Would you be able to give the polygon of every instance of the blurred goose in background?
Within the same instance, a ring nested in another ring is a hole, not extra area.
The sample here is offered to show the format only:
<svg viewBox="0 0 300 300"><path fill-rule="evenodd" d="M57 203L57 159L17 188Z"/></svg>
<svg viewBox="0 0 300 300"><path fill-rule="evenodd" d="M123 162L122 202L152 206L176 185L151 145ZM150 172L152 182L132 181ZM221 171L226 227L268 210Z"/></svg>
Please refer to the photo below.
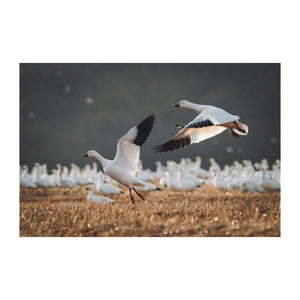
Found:
<svg viewBox="0 0 300 300"><path fill-rule="evenodd" d="M41 178L44 179L47 183L48 187L55 187L56 185L52 179L51 181L51 177L48 174L47 165L45 164L44 163L41 167Z"/></svg>
<svg viewBox="0 0 300 300"><path fill-rule="evenodd" d="M140 192L155 191L160 191L161 189L157 187L153 184L147 181L143 181L139 180L139 182L141 182L144 186L145 187L141 187L137 186L136 189L136 190Z"/></svg>
<svg viewBox="0 0 300 300"><path fill-rule="evenodd" d="M193 171L198 177L203 178L208 178L209 176L209 172L206 170L202 168L201 167L202 160L200 156L197 156L195 160L195 163L193 167Z"/></svg>
<svg viewBox="0 0 300 300"><path fill-rule="evenodd" d="M25 175L21 167L20 168L20 186L23 188L37 188L36 184L29 178L25 176Z"/></svg>
<svg viewBox="0 0 300 300"><path fill-rule="evenodd" d="M47 180L43 178L41 178L41 165L39 163L35 162L34 164L32 176L33 176L33 181L38 187L47 188L49 187L49 184Z"/></svg>
<svg viewBox="0 0 300 300"><path fill-rule="evenodd" d="M116 187L110 184L104 182L104 177L101 171L99 171L97 176L98 176L96 187L96 191L101 194L107 195L114 194L123 194L123 192Z"/></svg>
<svg viewBox="0 0 300 300"><path fill-rule="evenodd" d="M136 178L140 181L154 181L154 177L150 169L143 169L143 165L141 160L139 160L138 167L138 169L136 173Z"/></svg>
<svg viewBox="0 0 300 300"><path fill-rule="evenodd" d="M144 196L136 190L136 186L145 187L135 176L136 172L138 169L138 165L140 154L140 148L144 143L149 135L153 127L155 117L152 113L143 121L129 130L125 135L120 138L117 144L117 151L114 160L110 160L106 159L94 150L90 150L83 155L83 157L91 157L97 159L102 165L104 172L110 177L128 188L132 204L134 204L134 199L132 195L132 189L141 200L145 200Z"/></svg>
<svg viewBox="0 0 300 300"><path fill-rule="evenodd" d="M25 178L27 178L31 181L33 181L33 177L31 173L29 173L29 169L27 165L23 165L22 168L22 176Z"/></svg>
<svg viewBox="0 0 300 300"><path fill-rule="evenodd" d="M89 186L85 189L89 190L88 197L87 195L87 200L96 203L112 203L116 202L115 200L102 196L98 196L94 195L94 185L87 185Z"/></svg>
<svg viewBox="0 0 300 300"><path fill-rule="evenodd" d="M220 171L216 170L213 171L214 175L214 179L213 177L212 182L213 184L217 189L225 191L231 191L230 182L224 178L224 176L222 176Z"/></svg>
<svg viewBox="0 0 300 300"><path fill-rule="evenodd" d="M215 170L219 172L221 172L221 168L218 163L217 164L214 158L209 158L210 166L208 172L210 173Z"/></svg>
<svg viewBox="0 0 300 300"><path fill-rule="evenodd" d="M144 186L134 186L137 192L141 193L156 190L158 185L161 189L168 188L178 190L200 190L199 185L212 185L221 190L229 190L238 189L255 193L261 193L265 191L280 191L280 161L276 159L275 163L271 164L272 170L268 169L269 163L264 159L260 162L253 163L249 160L243 160L242 163L235 161L230 165L225 165L222 170L213 158L210 159L210 168L209 177L204 179L196 172L199 166L197 157L194 163L190 158L182 158L179 163L172 161L167 161L165 166L160 162L156 164L156 172L147 169L150 175L147 181L134 177L137 182ZM70 164L70 173L67 167L63 167L57 163L57 169L52 169L52 173L49 177L45 164L35 163L30 173L29 168L25 165L20 166L20 188L34 188L38 187L31 178L40 184L39 186L45 189L52 186L49 182L58 187L78 187L84 183L78 180L79 176L86 182L91 182L88 178L92 178L93 168L88 164L81 168L74 164ZM120 193L118 186L125 188L121 184L100 171L102 185L110 183L112 188ZM101 190L98 185L99 193L110 194L112 191ZM64 171L64 178L61 177L61 171ZM140 170L144 171L141 165ZM70 176L72 180L67 180Z"/></svg>
<svg viewBox="0 0 300 300"><path fill-rule="evenodd" d="M263 189L261 187L259 183L258 183L254 180L250 178L243 178L240 182L240 189L243 191L248 191L254 193L263 193Z"/></svg>
<svg viewBox="0 0 300 300"><path fill-rule="evenodd" d="M62 170L60 167L56 172L58 180L58 186L63 187L65 187L70 188L75 187L79 188L80 187L73 179L68 176L66 169L66 167L64 167L64 175L61 174Z"/></svg>
<svg viewBox="0 0 300 300"><path fill-rule="evenodd" d="M159 185L161 189L163 189L167 187L167 178L165 174L164 173L164 177L163 175L159 180Z"/></svg>
<svg viewBox="0 0 300 300"><path fill-rule="evenodd" d="M82 186L82 185L93 184L93 181L88 179L82 174L81 173L80 169L76 164L72 163L71 164L70 177L78 184Z"/></svg>
<svg viewBox="0 0 300 300"><path fill-rule="evenodd" d="M186 180L193 181L196 186L203 183L203 180L199 179L198 178L195 174L191 172L187 166L182 166L180 165L176 167L176 173L175 171L178 181Z"/></svg>
<svg viewBox="0 0 300 300"><path fill-rule="evenodd" d="M248 126L239 122L239 116L233 115L220 108L208 105L201 105L190 102L186 100L182 100L173 106L180 108L184 108L191 109L199 113L197 117L185 126L176 126L182 129L177 134L164 144L158 146L154 146L153 149L157 152L164 152L171 151L185 147L212 137L223 132L224 130L229 129L231 134L236 137L248 134Z"/></svg>
<svg viewBox="0 0 300 300"><path fill-rule="evenodd" d="M272 179L279 183L280 185L281 183L281 178L280 169L278 169L277 165L274 165L273 168Z"/></svg>
<svg viewBox="0 0 300 300"><path fill-rule="evenodd" d="M60 178L59 177L58 170L54 169L51 170L50 181L57 186L60 186L60 180L59 182Z"/></svg>
<svg viewBox="0 0 300 300"><path fill-rule="evenodd" d="M237 169L233 169L232 172L233 173L232 180L229 186L229 190L232 191L230 190L238 189L239 191L240 187L240 184L243 179L243 178L240 177L239 172Z"/></svg>
<svg viewBox="0 0 300 300"><path fill-rule="evenodd" d="M166 179L168 188L174 190L202 190L194 181L186 179L178 179L176 175L176 177L169 171L165 171Z"/></svg>
<svg viewBox="0 0 300 300"><path fill-rule="evenodd" d="M262 168L266 170L269 169L269 165L267 159L263 158L260 162L261 169Z"/></svg>
<svg viewBox="0 0 300 300"><path fill-rule="evenodd" d="M263 168L261 168L261 171L260 184L263 189L270 191L278 191L280 190L280 186L278 182L270 178L267 172L268 171Z"/></svg>
<svg viewBox="0 0 300 300"><path fill-rule="evenodd" d="M67 167L65 166L62 167L62 172L59 172L60 178L60 182L61 186L70 187L80 187L74 179L69 175L69 171Z"/></svg>

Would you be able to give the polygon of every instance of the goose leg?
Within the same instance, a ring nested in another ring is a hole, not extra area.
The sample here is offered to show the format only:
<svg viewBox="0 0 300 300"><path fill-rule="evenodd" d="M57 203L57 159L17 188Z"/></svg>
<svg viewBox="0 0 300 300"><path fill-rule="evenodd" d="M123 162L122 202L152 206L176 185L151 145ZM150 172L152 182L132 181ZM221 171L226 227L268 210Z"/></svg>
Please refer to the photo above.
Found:
<svg viewBox="0 0 300 300"><path fill-rule="evenodd" d="M129 188L130 197L133 205L135 204L134 199L132 195L131 188Z"/></svg>
<svg viewBox="0 0 300 300"><path fill-rule="evenodd" d="M133 189L138 196L144 201L145 201L145 199L144 195L140 194L142 193L137 192L135 188L133 186Z"/></svg>

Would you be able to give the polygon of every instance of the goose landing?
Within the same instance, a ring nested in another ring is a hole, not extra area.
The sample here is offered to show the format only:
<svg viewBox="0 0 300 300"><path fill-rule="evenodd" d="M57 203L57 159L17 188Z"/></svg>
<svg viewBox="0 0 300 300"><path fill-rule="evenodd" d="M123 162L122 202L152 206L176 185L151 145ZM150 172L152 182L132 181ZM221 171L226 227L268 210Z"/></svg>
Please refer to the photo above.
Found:
<svg viewBox="0 0 300 300"><path fill-rule="evenodd" d="M134 199L132 194L132 190L136 193L138 197L145 201L144 195L138 192L135 188L139 186L144 188L144 185L135 178L135 174L138 169L138 165L140 154L140 148L144 143L149 135L153 127L155 116L151 113L144 121L132 128L123 136L119 140L117 144L117 151L114 160L107 160L94 150L91 150L84 154L83 157L91 157L97 159L102 165L104 173L119 183L127 187L129 190L130 197L133 205L134 205Z"/></svg>

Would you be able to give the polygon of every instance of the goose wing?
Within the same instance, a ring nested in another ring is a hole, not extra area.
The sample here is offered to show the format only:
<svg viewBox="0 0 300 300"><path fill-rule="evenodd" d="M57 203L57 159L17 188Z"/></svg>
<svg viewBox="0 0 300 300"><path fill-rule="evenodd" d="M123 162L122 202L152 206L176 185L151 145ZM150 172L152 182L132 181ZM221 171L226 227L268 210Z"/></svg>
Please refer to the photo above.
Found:
<svg viewBox="0 0 300 300"><path fill-rule="evenodd" d="M197 121L209 120L215 125L219 125L239 120L239 116L233 115L220 108L215 107L211 107L211 108L205 110L195 118L192 122Z"/></svg>
<svg viewBox="0 0 300 300"><path fill-rule="evenodd" d="M221 123L217 120L223 120L226 118L221 119L220 116L215 117L205 111L200 114L193 120L189 123L174 136L170 140L163 144L158 146L154 146L153 148L155 152L165 152L170 151L188 146L191 144L199 142L214 136L226 130L226 127L220 126Z"/></svg>
<svg viewBox="0 0 300 300"><path fill-rule="evenodd" d="M117 144L117 150L116 155L114 159L114 164L119 167L131 174L134 175L138 168L138 164L140 153L140 148L144 143L149 135L152 129L154 124L155 117L152 113L143 121L134 127L129 130L125 135L120 138Z"/></svg>

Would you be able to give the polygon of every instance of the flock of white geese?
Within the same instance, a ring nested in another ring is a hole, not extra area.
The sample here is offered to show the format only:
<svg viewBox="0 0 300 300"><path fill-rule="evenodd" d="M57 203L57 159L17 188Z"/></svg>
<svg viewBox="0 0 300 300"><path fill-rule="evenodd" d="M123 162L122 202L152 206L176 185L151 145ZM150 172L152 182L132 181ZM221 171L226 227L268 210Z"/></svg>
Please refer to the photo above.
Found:
<svg viewBox="0 0 300 300"><path fill-rule="evenodd" d="M142 161L139 161L136 176L137 181L143 183L145 187L135 187L144 191L163 190L163 189L188 191L189 190L201 190L204 185L213 185L219 190L230 192L234 190L248 191L252 193L262 193L265 191L276 191L280 190L280 160L278 159L270 166L267 160L263 159L259 162L253 163L249 160L244 160L241 162L235 161L230 165L225 165L222 169L213 157L209 159L210 165L208 169L201 168L201 159L198 155L193 162L190 158L182 158L179 163L172 161L167 161L165 166L159 161L156 162L156 170L143 169ZM73 163L69 167L57 164L55 169L51 169L51 174L48 173L47 165L35 163L30 172L27 165L20 166L20 186L23 188L49 188L53 187L74 188L79 188L86 185L89 191L88 200L95 202L115 202L105 196L123 193L124 186L111 178L98 169L97 163L93 162L92 165L87 164L82 168ZM95 192L100 195L94 195Z"/></svg>
<svg viewBox="0 0 300 300"><path fill-rule="evenodd" d="M71 164L70 170L65 166L58 165L49 176L46 164L41 165L36 162L30 173L27 165L20 167L20 185L25 188L72 187L79 187L83 185L88 185L87 189L89 190L88 200L95 202L113 202L115 201L102 195L121 194L123 188L128 188L131 201L134 206L135 201L133 196L134 192L140 199L145 200L144 192L151 190L157 190L167 188L173 190L200 190L203 184L214 185L217 189L229 191L237 189L254 193L261 193L265 190L280 190L280 164L278 159L273 165L271 171L266 159L252 165L251 161L245 160L240 163L236 160L231 166L227 165L222 169L212 157L210 161L210 166L208 170L201 168L201 158L197 157L194 162L189 159L181 159L180 164L169 160L164 167L161 162L156 162L157 168L154 173L149 169L144 170L140 158L140 149L147 139L154 125L155 117L152 113L141 122L132 128L118 140L116 154L114 160L108 160L94 150L90 150L81 156L97 159L101 164L104 172L97 171L97 164L93 163L91 167L88 163L82 170L76 164ZM176 150L197 143L221 133L228 128L231 135L238 138L248 134L248 126L239 122L239 116L231 114L222 109L209 105L202 105L193 103L186 100L181 100L173 106L180 108L187 108L199 113L192 121L183 126L175 125L180 128L177 134L163 144L152 148L157 152L164 152ZM100 195L94 195L94 186Z"/></svg>

